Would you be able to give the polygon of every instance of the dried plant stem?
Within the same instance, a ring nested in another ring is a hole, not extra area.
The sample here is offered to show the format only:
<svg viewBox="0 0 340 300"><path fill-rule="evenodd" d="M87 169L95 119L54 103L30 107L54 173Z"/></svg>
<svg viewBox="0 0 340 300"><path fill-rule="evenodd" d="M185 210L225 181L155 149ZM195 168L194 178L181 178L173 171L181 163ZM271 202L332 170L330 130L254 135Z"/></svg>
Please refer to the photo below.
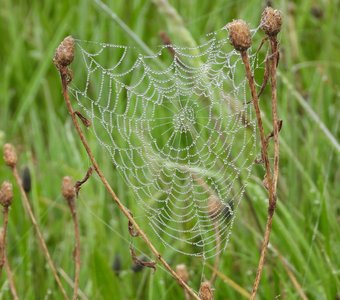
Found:
<svg viewBox="0 0 340 300"><path fill-rule="evenodd" d="M4 206L3 211L3 228L0 229L2 231L0 245L1 256L0 261L0 276L1 278L3 267L5 265L6 257L6 240L8 221L9 206Z"/></svg>
<svg viewBox="0 0 340 300"><path fill-rule="evenodd" d="M76 300L78 297L78 293L80 274L80 268L81 264L80 257L80 237L79 226L75 204L75 201L69 201L69 206L71 213L73 221L74 226L75 242L74 257L75 265L74 286L73 300Z"/></svg>
<svg viewBox="0 0 340 300"><path fill-rule="evenodd" d="M250 88L258 125L259 129L261 144L261 149L262 159L264 163L266 172L266 177L268 189L269 199L269 203L267 221L265 229L264 237L261 248L261 252L257 270L255 280L253 286L253 290L250 299L255 299L260 281L263 269L267 249L269 242L272 225L272 222L276 204L275 189L273 183L274 183L270 167L267 148L268 146L267 140L265 135L260 111L258 98L255 85L254 80L249 61L248 55L246 51L242 51L241 56L246 69L246 74L247 78ZM275 137L275 127L274 129L274 139ZM277 130L276 134L278 134L278 126ZM276 125L278 123L275 121Z"/></svg>
<svg viewBox="0 0 340 300"><path fill-rule="evenodd" d="M18 300L19 299L15 285L12 272L7 259L7 255L5 253L5 266L8 280L11 293L14 300Z"/></svg>
<svg viewBox="0 0 340 300"><path fill-rule="evenodd" d="M67 107L72 119L74 125L84 147L90 159L95 170L105 187L108 192L121 211L127 218L131 223L152 252L163 265L182 287L186 289L191 296L195 299L199 300L200 299L197 295L177 274L170 266L161 255L153 245L144 232L139 226L135 220L131 215L129 211L122 203L109 184L100 168L99 167L86 139L80 127L78 122L70 100L68 95L67 88L69 80L69 72L67 66L60 66L58 69L60 73L62 85L62 91Z"/></svg>
<svg viewBox="0 0 340 300"><path fill-rule="evenodd" d="M271 86L272 114L274 145L274 161L273 180L273 184L274 194L276 194L277 183L278 179L279 171L279 137L280 123L278 119L277 106L277 69L279 54L278 49L278 45L277 36L272 36L274 37L270 37L271 53L272 58L270 69ZM273 199L276 201L276 198Z"/></svg>
<svg viewBox="0 0 340 300"><path fill-rule="evenodd" d="M40 229L33 212L27 196L22 185L21 179L19 174L15 164L12 168L13 174L19 187L22 197L23 203L28 214L30 218L34 228L35 229L43 252L49 265L52 272L62 294L65 299L69 299L59 277L57 273L57 270L52 259Z"/></svg>

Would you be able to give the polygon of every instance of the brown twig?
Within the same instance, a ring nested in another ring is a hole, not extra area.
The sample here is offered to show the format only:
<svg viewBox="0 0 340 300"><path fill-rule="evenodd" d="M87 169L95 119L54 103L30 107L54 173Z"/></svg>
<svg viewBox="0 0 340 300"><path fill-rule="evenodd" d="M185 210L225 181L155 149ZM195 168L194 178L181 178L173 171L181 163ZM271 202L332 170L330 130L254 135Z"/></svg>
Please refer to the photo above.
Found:
<svg viewBox="0 0 340 300"><path fill-rule="evenodd" d="M80 274L81 261L80 260L80 235L75 200L81 186L85 182L86 182L92 172L92 167L87 172L86 176L83 180L79 181L74 185L71 178L67 176L63 177L62 188L62 193L69 207L71 213L72 219L74 226L75 242L75 246L73 254L75 265L74 277L73 298L71 299L76 300L78 297L78 293Z"/></svg>
<svg viewBox="0 0 340 300"><path fill-rule="evenodd" d="M9 208L12 202L13 196L13 188L11 183L7 181L6 181L1 185L0 194L0 203L3 207L3 226L0 230L0 278L2 273L3 267L5 265L6 247L6 236L7 232L8 220Z"/></svg>
<svg viewBox="0 0 340 300"><path fill-rule="evenodd" d="M48 249L33 212L30 203L23 187L21 179L17 169L17 160L15 150L13 146L9 144L4 144L4 159L6 163L11 169L15 178L21 194L24 207L30 218L34 228L37 234L40 245L52 272L62 294L65 299L69 299L59 277L55 266Z"/></svg>
<svg viewBox="0 0 340 300"><path fill-rule="evenodd" d="M69 74L68 65L72 62L74 53L74 42L73 37L67 37L61 44L56 51L54 62L60 74L62 86L62 92L65 102L73 123L81 141L95 170L106 189L120 210L127 218L138 232L150 250L182 287L186 289L193 298L199 300L199 298L195 292L184 282L170 266L154 246L135 220L131 215L129 211L122 203L109 184L104 174L101 170L92 152L75 116L74 111L68 94ZM70 46L72 42L73 46ZM70 51L64 51L68 49Z"/></svg>
<svg viewBox="0 0 340 300"><path fill-rule="evenodd" d="M2 273L3 267L5 265L7 275L13 299L18 299L17 293L14 282L12 274L10 267L8 263L6 252L6 239L8 223L9 212L9 208L12 203L13 197L13 188L11 183L4 181L1 187L0 194L0 203L3 207L3 226L0 230L0 278Z"/></svg>
<svg viewBox="0 0 340 300"><path fill-rule="evenodd" d="M132 245L130 245L129 250L130 250L130 254L134 264L138 266L145 267L153 269L153 272L157 271L156 270L156 262L150 261L145 261L138 258Z"/></svg>
<svg viewBox="0 0 340 300"><path fill-rule="evenodd" d="M81 180L77 181L74 186L76 193L77 197L78 195L82 185L89 179L93 172L93 168L91 166L86 173L85 177Z"/></svg>

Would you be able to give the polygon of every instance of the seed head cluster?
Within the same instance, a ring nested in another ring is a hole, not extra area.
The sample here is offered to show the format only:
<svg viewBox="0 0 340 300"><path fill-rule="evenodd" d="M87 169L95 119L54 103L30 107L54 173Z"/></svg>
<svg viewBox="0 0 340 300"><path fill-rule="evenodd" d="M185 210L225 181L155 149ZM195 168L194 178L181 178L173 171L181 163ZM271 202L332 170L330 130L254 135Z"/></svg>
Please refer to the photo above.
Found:
<svg viewBox="0 0 340 300"><path fill-rule="evenodd" d="M57 68L66 67L70 64L71 64L74 58L75 44L75 42L72 36L69 36L64 39L56 50L55 55L53 61Z"/></svg>
<svg viewBox="0 0 340 300"><path fill-rule="evenodd" d="M63 179L62 184L62 194L66 201L70 202L74 200L76 197L76 191L71 177L67 176L66 175Z"/></svg>
<svg viewBox="0 0 340 300"><path fill-rule="evenodd" d="M280 11L272 8L268 7L263 11L261 19L261 29L269 36L275 36L280 32L282 23L282 17Z"/></svg>
<svg viewBox="0 0 340 300"><path fill-rule="evenodd" d="M11 205L13 197L13 188L11 183L7 181L4 181L1 186L0 193L0 204L5 207L9 207Z"/></svg>
<svg viewBox="0 0 340 300"><path fill-rule="evenodd" d="M17 162L17 157L15 149L12 144L5 144L3 148L3 157L6 164L8 166L12 168L15 167L15 166Z"/></svg>
<svg viewBox="0 0 340 300"><path fill-rule="evenodd" d="M240 19L232 21L226 25L226 29L228 30L229 34L229 38L231 43L237 51L245 51L250 47L252 43L250 30L248 24L244 21Z"/></svg>

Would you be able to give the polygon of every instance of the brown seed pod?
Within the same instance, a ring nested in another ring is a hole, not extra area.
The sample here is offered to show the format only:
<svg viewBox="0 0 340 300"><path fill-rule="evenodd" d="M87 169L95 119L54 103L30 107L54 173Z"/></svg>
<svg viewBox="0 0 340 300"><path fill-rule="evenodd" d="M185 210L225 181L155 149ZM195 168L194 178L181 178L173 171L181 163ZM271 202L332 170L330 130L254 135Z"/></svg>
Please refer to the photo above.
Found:
<svg viewBox="0 0 340 300"><path fill-rule="evenodd" d="M220 200L215 196L210 196L208 200L207 212L210 218L215 219L220 214L224 207Z"/></svg>
<svg viewBox="0 0 340 300"><path fill-rule="evenodd" d="M76 196L76 191L72 180L71 177L67 176L66 175L63 179L62 184L62 194L65 199L65 200L69 202L74 200Z"/></svg>
<svg viewBox="0 0 340 300"><path fill-rule="evenodd" d="M240 19L232 21L226 25L226 29L228 30L229 34L229 38L231 43L237 51L245 51L250 47L252 43L250 30L248 24L244 21Z"/></svg>
<svg viewBox="0 0 340 300"><path fill-rule="evenodd" d="M16 165L17 161L17 157L14 146L10 144L5 144L3 148L3 157L5 162L8 166L13 168Z"/></svg>
<svg viewBox="0 0 340 300"><path fill-rule="evenodd" d="M9 207L11 205L13 197L13 188L11 183L7 181L4 181L2 184L0 191L0 204L5 207Z"/></svg>
<svg viewBox="0 0 340 300"><path fill-rule="evenodd" d="M179 277L186 283L188 283L189 279L189 274L187 270L187 268L185 264L180 264L176 266L176 272Z"/></svg>
<svg viewBox="0 0 340 300"><path fill-rule="evenodd" d="M213 300L213 293L211 287L211 285L209 281L204 281L203 283L202 281L199 292L199 296L201 300Z"/></svg>
<svg viewBox="0 0 340 300"><path fill-rule="evenodd" d="M75 46L75 42L72 36L67 36L61 43L56 50L55 55L53 59L54 64L59 68L61 67L65 67L72 63L74 56Z"/></svg>
<svg viewBox="0 0 340 300"><path fill-rule="evenodd" d="M269 36L275 36L280 32L282 23L282 19L281 12L270 7L266 7L262 14L261 21L261 29Z"/></svg>

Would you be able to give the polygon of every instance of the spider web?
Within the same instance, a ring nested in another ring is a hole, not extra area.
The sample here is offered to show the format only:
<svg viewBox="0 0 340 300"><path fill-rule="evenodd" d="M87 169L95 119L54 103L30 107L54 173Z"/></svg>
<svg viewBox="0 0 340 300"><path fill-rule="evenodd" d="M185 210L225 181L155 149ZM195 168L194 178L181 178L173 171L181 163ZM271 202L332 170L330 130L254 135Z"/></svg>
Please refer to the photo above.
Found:
<svg viewBox="0 0 340 300"><path fill-rule="evenodd" d="M76 64L74 68L77 72L70 90L78 104L92 122L91 129L100 143L108 152L115 167L119 170L147 217L156 237L167 246L181 253L209 258L221 253L226 247L241 199L255 159L255 148L256 128L241 59L239 53L230 49L229 41L212 33L208 41L195 48L178 47L174 45L161 46L155 55L142 55L133 47L77 40ZM257 61L251 56L253 67Z"/></svg>

